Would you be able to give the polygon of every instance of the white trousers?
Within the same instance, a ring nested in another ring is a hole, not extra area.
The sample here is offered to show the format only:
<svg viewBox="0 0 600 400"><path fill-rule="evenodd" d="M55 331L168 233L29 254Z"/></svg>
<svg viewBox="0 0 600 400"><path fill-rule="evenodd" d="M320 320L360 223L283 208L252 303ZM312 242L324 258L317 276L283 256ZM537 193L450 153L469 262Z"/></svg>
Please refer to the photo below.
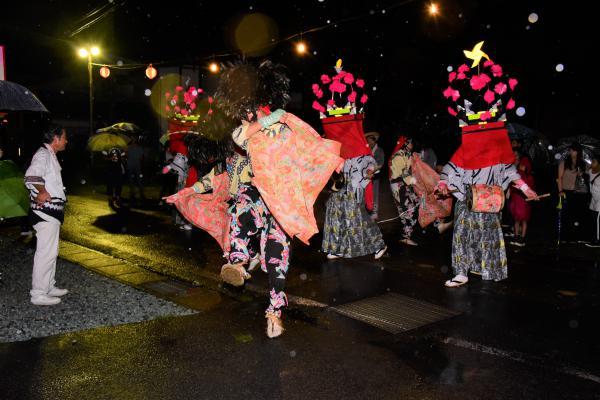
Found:
<svg viewBox="0 0 600 400"><path fill-rule="evenodd" d="M43 222L39 222L33 226L36 232L37 243L34 258L32 277L32 290L29 292L32 297L43 294L47 294L55 285L55 274L59 245L59 234L61 224L57 221L48 222L48 220Z"/></svg>

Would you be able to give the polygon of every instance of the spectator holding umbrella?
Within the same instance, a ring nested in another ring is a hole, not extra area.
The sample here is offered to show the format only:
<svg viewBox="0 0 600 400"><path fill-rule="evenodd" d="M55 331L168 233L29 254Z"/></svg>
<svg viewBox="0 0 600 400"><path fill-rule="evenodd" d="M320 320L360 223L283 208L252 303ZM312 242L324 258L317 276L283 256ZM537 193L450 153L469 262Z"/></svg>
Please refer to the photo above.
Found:
<svg viewBox="0 0 600 400"><path fill-rule="evenodd" d="M112 148L107 152L103 152L108 160L106 171L106 176L107 194L109 197L109 205L121 205L121 196L123 181L125 174L125 169L123 159L125 154L120 148Z"/></svg>
<svg viewBox="0 0 600 400"><path fill-rule="evenodd" d="M592 243L586 243L586 246L596 248L600 247L600 156L598 153L594 153L592 157L592 162L590 170L588 172L591 197L589 208L593 214L593 225L594 227Z"/></svg>
<svg viewBox="0 0 600 400"><path fill-rule="evenodd" d="M583 240L582 229L589 196L587 184L585 182L585 163L583 157L582 148L579 143L574 142L569 147L568 155L559 163L557 183L559 195L562 199L562 207L563 219L562 224L564 228L564 240L573 242Z"/></svg>
<svg viewBox="0 0 600 400"><path fill-rule="evenodd" d="M130 194L130 201L134 202L136 195L136 187L138 190L140 198L143 202L145 198L144 194L142 167L144 159L144 151L143 147L139 145L137 137L134 137L129 145L127 149L127 159L126 163L129 182Z"/></svg>

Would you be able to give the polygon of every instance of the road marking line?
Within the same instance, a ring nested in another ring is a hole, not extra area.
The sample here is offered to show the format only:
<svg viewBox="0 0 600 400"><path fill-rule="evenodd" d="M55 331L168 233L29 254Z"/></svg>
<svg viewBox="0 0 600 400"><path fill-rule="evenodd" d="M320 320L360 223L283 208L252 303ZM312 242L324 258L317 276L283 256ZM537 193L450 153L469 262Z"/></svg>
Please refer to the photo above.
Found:
<svg viewBox="0 0 600 400"><path fill-rule="evenodd" d="M560 366L548 366L548 360L539 357L531 356L515 351L508 351L461 339L447 337L442 340L443 343L471 350L512 360L529 366L552 370L587 380L592 381L596 383L600 383L600 377L586 371L573 367L558 365Z"/></svg>

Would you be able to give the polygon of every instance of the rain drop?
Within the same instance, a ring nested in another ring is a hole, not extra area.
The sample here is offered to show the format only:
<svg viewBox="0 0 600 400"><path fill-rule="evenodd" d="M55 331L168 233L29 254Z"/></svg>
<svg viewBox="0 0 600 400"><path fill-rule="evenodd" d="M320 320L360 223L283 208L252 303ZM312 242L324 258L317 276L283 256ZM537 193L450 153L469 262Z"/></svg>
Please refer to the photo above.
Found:
<svg viewBox="0 0 600 400"><path fill-rule="evenodd" d="M463 14L461 13L459 13L458 16L458 18L463 18Z"/></svg>
<svg viewBox="0 0 600 400"><path fill-rule="evenodd" d="M579 226L579 222L575 221L577 222L574 222L574 226L578 227Z"/></svg>
<svg viewBox="0 0 600 400"><path fill-rule="evenodd" d="M525 108L521 106L522 107L518 107L516 111L517 116L521 117L525 115L526 114L526 110Z"/></svg>
<svg viewBox="0 0 600 400"><path fill-rule="evenodd" d="M529 25L528 24L525 28L526 30L530 30L531 26Z"/></svg>
<svg viewBox="0 0 600 400"><path fill-rule="evenodd" d="M528 21L532 24L537 22L539 18L537 14L535 13L530 13L528 17Z"/></svg>
<svg viewBox="0 0 600 400"><path fill-rule="evenodd" d="M375 13L375 11L371 9L369 12L370 15L374 15Z"/></svg>
<svg viewBox="0 0 600 400"><path fill-rule="evenodd" d="M150 96L152 92L151 91L150 89L146 89L144 92L145 96Z"/></svg>
<svg viewBox="0 0 600 400"><path fill-rule="evenodd" d="M490 29L491 28L491 24L487 24L486 27L486 29Z"/></svg>
<svg viewBox="0 0 600 400"><path fill-rule="evenodd" d="M326 21L328 25L329 23L330 25L331 21L329 19Z"/></svg>
<svg viewBox="0 0 600 400"><path fill-rule="evenodd" d="M560 160L562 158L561 154L557 153L556 155L555 153L555 158L556 160Z"/></svg>
<svg viewBox="0 0 600 400"><path fill-rule="evenodd" d="M574 329L578 328L579 324L577 320L572 320L570 321L569 322L569 326Z"/></svg>
<svg viewBox="0 0 600 400"><path fill-rule="evenodd" d="M307 280L307 274L303 273L300 275L300 279L304 281Z"/></svg>
<svg viewBox="0 0 600 400"><path fill-rule="evenodd" d="M86 180L85 179L81 179L80 183L82 184L80 185L85 185L86 184Z"/></svg>
<svg viewBox="0 0 600 400"><path fill-rule="evenodd" d="M315 51L317 50L313 51L313 55L317 55L317 51Z"/></svg>
<svg viewBox="0 0 600 400"><path fill-rule="evenodd" d="M380 12L383 14L387 13L386 12L386 10L384 9Z"/></svg>
<svg viewBox="0 0 600 400"><path fill-rule="evenodd" d="M548 148L549 151L552 151L553 150L553 146L551 145L549 145Z"/></svg>
<svg viewBox="0 0 600 400"><path fill-rule="evenodd" d="M372 90L375 91L377 90L377 87L375 86L373 86Z"/></svg>
<svg viewBox="0 0 600 400"><path fill-rule="evenodd" d="M382 53L381 52L380 57L384 57L384 54Z"/></svg>
<svg viewBox="0 0 600 400"><path fill-rule="evenodd" d="M563 72L564 70L564 65L559 63L559 64L556 65L555 70L558 72Z"/></svg>
<svg viewBox="0 0 600 400"><path fill-rule="evenodd" d="M453 67L452 66L448 66L447 68L447 72L452 72L453 71Z"/></svg>
<svg viewBox="0 0 600 400"><path fill-rule="evenodd" d="M61 90L60 93L62 95L64 95L65 92L63 91L65 90Z"/></svg>
<svg viewBox="0 0 600 400"><path fill-rule="evenodd" d="M117 63L118 66L122 66L123 65L123 61L122 60L118 60Z"/></svg>
<svg viewBox="0 0 600 400"><path fill-rule="evenodd" d="M295 352L297 351L294 350L290 351L290 355L291 357L295 357L297 353Z"/></svg>

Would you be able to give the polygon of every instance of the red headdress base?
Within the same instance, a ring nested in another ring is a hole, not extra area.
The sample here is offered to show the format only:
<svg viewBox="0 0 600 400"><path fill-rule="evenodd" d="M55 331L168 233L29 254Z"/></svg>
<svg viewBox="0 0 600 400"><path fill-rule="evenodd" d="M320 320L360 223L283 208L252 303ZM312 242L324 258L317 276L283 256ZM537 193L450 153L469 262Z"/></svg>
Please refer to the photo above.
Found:
<svg viewBox="0 0 600 400"><path fill-rule="evenodd" d="M366 155L372 155L371 150L365 138L363 126L364 114L357 114L338 117L321 118L325 135L325 138L336 141L341 143L341 147L340 156L345 159Z"/></svg>
<svg viewBox="0 0 600 400"><path fill-rule="evenodd" d="M462 127L462 142L460 146L451 158L451 162L464 169L471 170L483 168L498 164L506 164L513 163L515 159L504 122L494 122L480 125L471 125Z"/></svg>

